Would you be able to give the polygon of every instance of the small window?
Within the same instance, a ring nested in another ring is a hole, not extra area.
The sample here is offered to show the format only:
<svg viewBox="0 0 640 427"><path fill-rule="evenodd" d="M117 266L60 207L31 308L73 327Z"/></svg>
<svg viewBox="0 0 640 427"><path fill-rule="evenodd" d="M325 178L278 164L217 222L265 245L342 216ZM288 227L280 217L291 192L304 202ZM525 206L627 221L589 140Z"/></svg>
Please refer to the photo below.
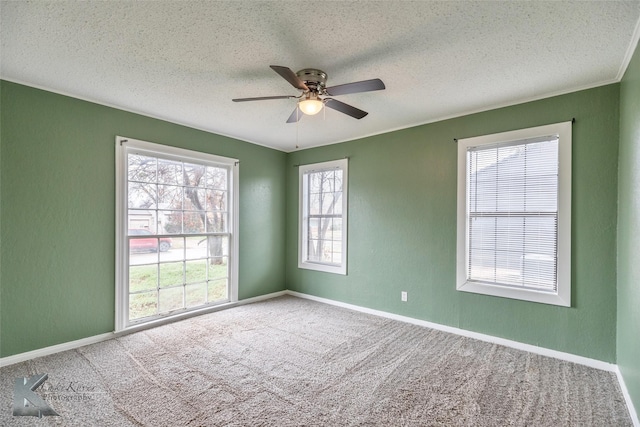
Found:
<svg viewBox="0 0 640 427"><path fill-rule="evenodd" d="M299 214L299 268L309 269L346 275L347 235L347 159L335 161L299 166L300 201Z"/></svg>
<svg viewBox="0 0 640 427"><path fill-rule="evenodd" d="M458 140L458 201L457 290L564 306L571 305L571 122Z"/></svg>

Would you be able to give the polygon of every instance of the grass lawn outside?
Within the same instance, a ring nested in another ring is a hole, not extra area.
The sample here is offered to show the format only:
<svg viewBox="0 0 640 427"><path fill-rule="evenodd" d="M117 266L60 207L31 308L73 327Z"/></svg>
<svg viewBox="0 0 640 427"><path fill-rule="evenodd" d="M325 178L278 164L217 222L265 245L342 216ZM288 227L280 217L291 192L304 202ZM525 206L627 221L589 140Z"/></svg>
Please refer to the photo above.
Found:
<svg viewBox="0 0 640 427"><path fill-rule="evenodd" d="M159 314L165 314L172 311L191 308L215 302L222 302L228 300L228 268L225 257L222 264L210 264L204 259L130 266L129 273L129 320L134 320Z"/></svg>

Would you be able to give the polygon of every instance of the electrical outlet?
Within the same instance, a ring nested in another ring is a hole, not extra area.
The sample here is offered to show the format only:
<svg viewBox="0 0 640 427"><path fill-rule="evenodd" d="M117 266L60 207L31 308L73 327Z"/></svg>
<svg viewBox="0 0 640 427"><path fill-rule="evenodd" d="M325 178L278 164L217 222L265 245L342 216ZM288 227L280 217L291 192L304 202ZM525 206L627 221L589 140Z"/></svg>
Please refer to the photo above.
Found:
<svg viewBox="0 0 640 427"><path fill-rule="evenodd" d="M401 291L401 301L406 302L407 302L408 297L408 293L405 291Z"/></svg>

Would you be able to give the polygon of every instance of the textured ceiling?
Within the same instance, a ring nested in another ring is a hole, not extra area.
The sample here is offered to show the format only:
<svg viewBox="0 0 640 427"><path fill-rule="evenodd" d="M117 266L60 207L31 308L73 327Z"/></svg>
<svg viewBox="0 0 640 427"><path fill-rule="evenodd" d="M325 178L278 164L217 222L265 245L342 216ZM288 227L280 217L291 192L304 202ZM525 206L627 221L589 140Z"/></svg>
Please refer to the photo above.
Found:
<svg viewBox="0 0 640 427"><path fill-rule="evenodd" d="M640 1L466 2L443 1L327 2L198 2L194 1L126 2L1 2L1 78L132 111L286 151L340 142L469 113L619 81L637 42ZM293 69L318 68L328 73L328 86L375 78L383 79L387 90L341 96L337 99L369 112L367 117L357 120L331 109L312 117L305 116L297 125L284 123L295 107L295 99L234 103L231 98L278 95L298 95L298 91L268 67L279 64Z"/></svg>

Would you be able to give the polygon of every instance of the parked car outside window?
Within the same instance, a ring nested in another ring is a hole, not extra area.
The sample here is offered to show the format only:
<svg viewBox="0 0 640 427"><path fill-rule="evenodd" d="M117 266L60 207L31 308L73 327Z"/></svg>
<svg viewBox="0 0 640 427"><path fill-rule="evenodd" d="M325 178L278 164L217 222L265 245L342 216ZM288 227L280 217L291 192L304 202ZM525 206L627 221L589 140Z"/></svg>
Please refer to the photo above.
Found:
<svg viewBox="0 0 640 427"><path fill-rule="evenodd" d="M133 238L129 240L130 247L130 251L135 251L139 252L144 251L166 252L171 248L172 242L172 238L162 238L150 237L155 235L150 230L144 229L129 229L128 232L129 236L151 236L148 238Z"/></svg>

